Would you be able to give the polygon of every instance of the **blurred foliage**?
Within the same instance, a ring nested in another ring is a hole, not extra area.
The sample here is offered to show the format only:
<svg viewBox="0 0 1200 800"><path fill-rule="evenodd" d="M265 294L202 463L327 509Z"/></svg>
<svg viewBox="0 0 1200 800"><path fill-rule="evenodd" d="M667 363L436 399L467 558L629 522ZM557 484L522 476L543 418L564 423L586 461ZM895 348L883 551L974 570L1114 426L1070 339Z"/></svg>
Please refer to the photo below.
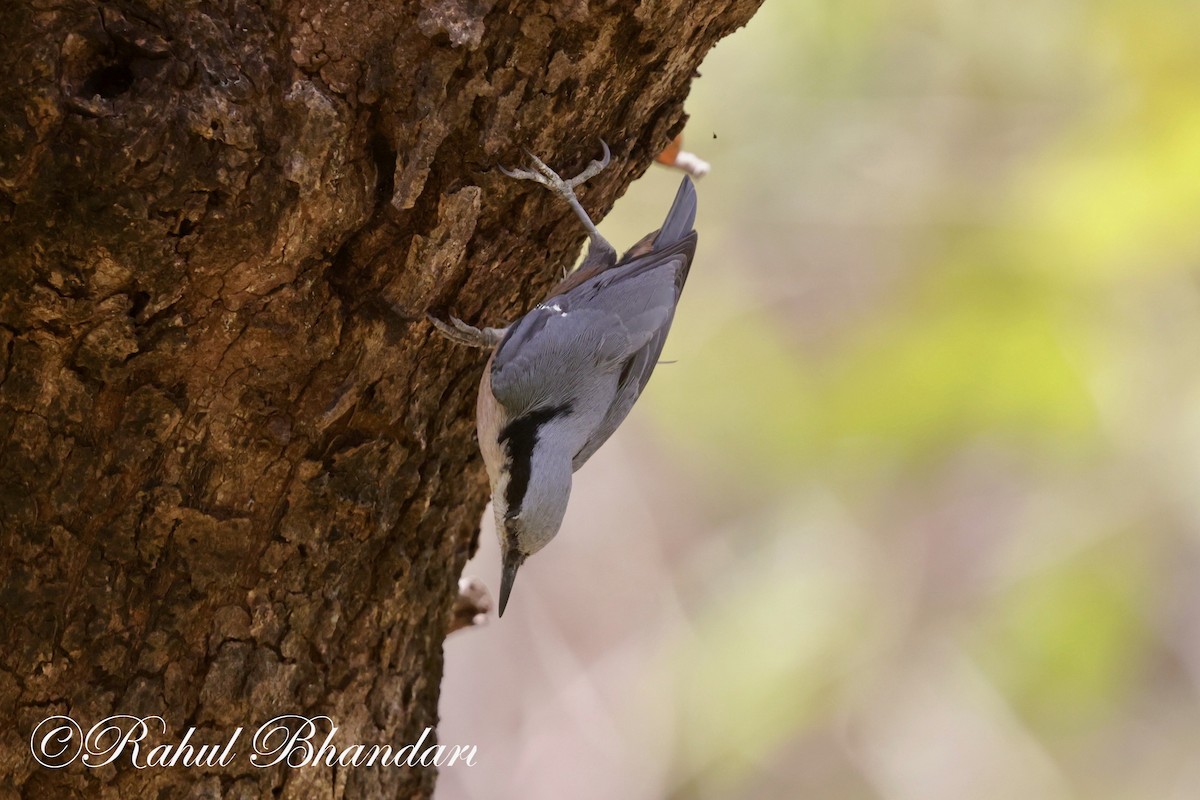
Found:
<svg viewBox="0 0 1200 800"><path fill-rule="evenodd" d="M1200 309L1195 271L1200 245L1200 4L1185 0L1008 3L769 1L750 25L713 51L692 94L685 145L715 165L701 184L700 251L665 357L687 365L660 369L645 398L664 437L709 492L699 503L731 522L712 531L700 565L682 579L692 625L665 644L651 690L674 698L677 723L673 779L678 798L740 797L1037 798L1178 798L1200 796L1194 746L1200 736L1200 471ZM604 223L618 241L635 240L679 176L657 169Z"/></svg>
<svg viewBox="0 0 1200 800"><path fill-rule="evenodd" d="M1068 560L1017 585L981 618L973 633L980 660L1007 696L1012 697L1032 721L1056 733L1077 733L1079 725L1096 725L1122 700L1138 656L1148 645L1142 608L1148 590L1145 558L1135 540L1146 532L1135 531Z"/></svg>

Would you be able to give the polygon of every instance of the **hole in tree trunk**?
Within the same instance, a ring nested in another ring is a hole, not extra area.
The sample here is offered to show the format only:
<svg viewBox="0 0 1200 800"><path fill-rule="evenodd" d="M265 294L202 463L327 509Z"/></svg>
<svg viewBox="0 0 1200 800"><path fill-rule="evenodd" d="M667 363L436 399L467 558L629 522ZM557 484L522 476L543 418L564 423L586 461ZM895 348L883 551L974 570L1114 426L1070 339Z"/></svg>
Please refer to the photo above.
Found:
<svg viewBox="0 0 1200 800"><path fill-rule="evenodd" d="M98 96L104 99L112 99L128 91L132 86L134 79L134 75L128 64L118 63L97 68L84 80L80 94L86 98Z"/></svg>

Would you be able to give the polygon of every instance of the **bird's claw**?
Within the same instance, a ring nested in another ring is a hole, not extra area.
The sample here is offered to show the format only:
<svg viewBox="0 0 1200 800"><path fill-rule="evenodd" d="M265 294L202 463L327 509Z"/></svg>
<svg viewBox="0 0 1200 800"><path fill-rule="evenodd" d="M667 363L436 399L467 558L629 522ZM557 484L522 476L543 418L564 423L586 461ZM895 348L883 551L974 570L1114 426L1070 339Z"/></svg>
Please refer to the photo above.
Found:
<svg viewBox="0 0 1200 800"><path fill-rule="evenodd" d="M552 190L567 202L588 232L591 242L589 246L589 258L596 254L609 254L615 262L615 250L600 233L574 193L574 188L598 174L611 162L611 152L606 142L601 140L603 155L598 159L594 160L579 174L569 180L564 180L541 160L527 150L525 150L535 169L509 169L499 167L506 176L522 180L532 180Z"/></svg>
<svg viewBox="0 0 1200 800"><path fill-rule="evenodd" d="M493 348L500 342L506 329L485 328L481 329L470 325L454 316L449 317L450 325L431 315L427 315L428 319L441 334L451 340L464 345L480 348Z"/></svg>
<svg viewBox="0 0 1200 800"><path fill-rule="evenodd" d="M567 183L573 188L583 183L598 174L609 165L611 158L611 152L609 147L604 140L600 140L603 151L601 158L591 161L585 170Z"/></svg>
<svg viewBox="0 0 1200 800"><path fill-rule="evenodd" d="M520 169L509 169L503 166L499 166L500 171L508 177L520 180L531 180L540 183L545 183L543 176L530 170Z"/></svg>
<svg viewBox="0 0 1200 800"><path fill-rule="evenodd" d="M572 195L574 189L599 173L610 164L611 154L609 146L601 139L603 154L600 159L593 160L581 173L568 180L562 178L539 158L528 150L525 151L535 169L510 169L500 166L500 171L508 177L523 180L531 180L554 190L564 195Z"/></svg>

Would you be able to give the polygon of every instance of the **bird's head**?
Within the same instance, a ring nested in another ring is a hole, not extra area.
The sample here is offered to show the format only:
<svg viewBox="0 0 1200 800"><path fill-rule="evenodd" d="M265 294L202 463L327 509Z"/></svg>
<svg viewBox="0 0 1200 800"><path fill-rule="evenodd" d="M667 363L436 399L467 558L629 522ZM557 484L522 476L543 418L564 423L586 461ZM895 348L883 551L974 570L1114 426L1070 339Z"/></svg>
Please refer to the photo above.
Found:
<svg viewBox="0 0 1200 800"><path fill-rule="evenodd" d="M562 524L571 490L571 465L569 460L538 458L536 452L530 473L522 492L508 490L523 488L515 483L527 480L519 473L509 473L506 477L506 486L494 487L493 498L496 515L496 524L502 555L502 576L498 613L503 614L519 568L527 558L540 550L554 538Z"/></svg>

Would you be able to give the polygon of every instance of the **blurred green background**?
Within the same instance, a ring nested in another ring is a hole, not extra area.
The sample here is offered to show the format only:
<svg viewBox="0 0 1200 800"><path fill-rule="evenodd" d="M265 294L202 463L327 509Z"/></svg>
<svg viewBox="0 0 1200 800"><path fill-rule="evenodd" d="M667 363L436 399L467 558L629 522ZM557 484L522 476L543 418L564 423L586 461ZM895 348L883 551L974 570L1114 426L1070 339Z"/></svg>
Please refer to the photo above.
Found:
<svg viewBox="0 0 1200 800"><path fill-rule="evenodd" d="M565 798L997 800L1056 798L1170 800L1200 797L1200 272L1200 2L1013 2L769 0L750 24L713 50L689 99L685 146L714 165L700 183L699 254L661 365L630 421L579 475L560 537L524 568L505 619L448 640L441 741L479 746L478 767L443 769L438 798ZM659 224L680 174L654 166L600 226L620 250ZM499 569L491 525L484 526L484 549L467 570L495 588Z"/></svg>

